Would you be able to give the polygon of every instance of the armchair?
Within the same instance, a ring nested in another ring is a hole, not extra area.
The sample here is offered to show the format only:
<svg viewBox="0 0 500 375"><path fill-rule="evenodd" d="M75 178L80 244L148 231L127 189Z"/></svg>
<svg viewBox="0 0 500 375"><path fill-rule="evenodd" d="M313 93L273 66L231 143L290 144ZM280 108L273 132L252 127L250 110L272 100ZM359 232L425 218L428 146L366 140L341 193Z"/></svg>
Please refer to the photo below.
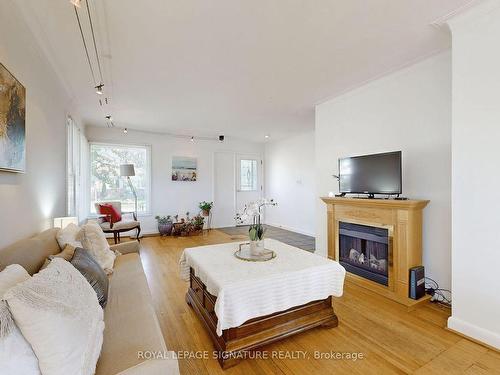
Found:
<svg viewBox="0 0 500 375"><path fill-rule="evenodd" d="M95 205L96 212L98 216L98 222L104 233L113 233L114 239L114 244L120 243L120 233L127 232L136 229L137 231L137 235L136 239L139 240L139 236L141 231L140 223L137 219L135 212L122 212L121 207L121 202L115 201L110 201L108 202L96 202ZM121 216L121 221L113 221L112 215L108 214L100 214L100 204L108 204L114 207L114 208Z"/></svg>

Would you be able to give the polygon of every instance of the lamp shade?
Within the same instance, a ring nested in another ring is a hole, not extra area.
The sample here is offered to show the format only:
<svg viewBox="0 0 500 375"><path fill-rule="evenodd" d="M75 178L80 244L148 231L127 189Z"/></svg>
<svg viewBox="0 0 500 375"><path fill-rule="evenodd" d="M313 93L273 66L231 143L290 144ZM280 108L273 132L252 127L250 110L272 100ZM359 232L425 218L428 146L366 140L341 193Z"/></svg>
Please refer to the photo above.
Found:
<svg viewBox="0 0 500 375"><path fill-rule="evenodd" d="M53 223L55 228L57 227L63 229L68 225L72 223L76 225L78 225L78 218L76 217L58 217L53 219Z"/></svg>
<svg viewBox="0 0 500 375"><path fill-rule="evenodd" d="M121 164L120 167L120 176L135 176L135 173L134 164Z"/></svg>

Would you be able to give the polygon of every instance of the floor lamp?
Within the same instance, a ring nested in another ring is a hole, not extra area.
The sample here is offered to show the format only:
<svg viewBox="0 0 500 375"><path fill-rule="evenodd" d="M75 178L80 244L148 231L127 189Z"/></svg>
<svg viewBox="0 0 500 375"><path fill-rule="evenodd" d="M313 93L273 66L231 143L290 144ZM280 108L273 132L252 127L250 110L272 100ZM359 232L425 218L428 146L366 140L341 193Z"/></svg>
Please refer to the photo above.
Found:
<svg viewBox="0 0 500 375"><path fill-rule="evenodd" d="M135 202L135 211L134 209L135 216L135 220L137 220L137 194L135 189L131 181L130 176L135 176L135 171L134 164L121 164L120 167L120 176L125 177L127 177L128 184L131 189L134 196Z"/></svg>

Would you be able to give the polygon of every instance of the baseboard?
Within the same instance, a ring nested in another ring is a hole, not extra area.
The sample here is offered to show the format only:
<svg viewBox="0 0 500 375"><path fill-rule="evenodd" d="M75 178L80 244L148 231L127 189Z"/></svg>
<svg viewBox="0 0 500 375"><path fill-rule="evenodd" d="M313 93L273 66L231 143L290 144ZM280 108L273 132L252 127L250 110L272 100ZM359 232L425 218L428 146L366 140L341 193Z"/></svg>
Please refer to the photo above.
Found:
<svg viewBox="0 0 500 375"><path fill-rule="evenodd" d="M313 233L296 228L290 227L284 225L276 224L277 223L266 222L266 224L272 226L276 227L290 231L299 233L305 235L313 237L315 237L315 233Z"/></svg>
<svg viewBox="0 0 500 375"><path fill-rule="evenodd" d="M473 341L478 341L485 344L493 348L493 349L500 350L500 335L469 323L452 316L448 318L448 329L468 338L469 338Z"/></svg>

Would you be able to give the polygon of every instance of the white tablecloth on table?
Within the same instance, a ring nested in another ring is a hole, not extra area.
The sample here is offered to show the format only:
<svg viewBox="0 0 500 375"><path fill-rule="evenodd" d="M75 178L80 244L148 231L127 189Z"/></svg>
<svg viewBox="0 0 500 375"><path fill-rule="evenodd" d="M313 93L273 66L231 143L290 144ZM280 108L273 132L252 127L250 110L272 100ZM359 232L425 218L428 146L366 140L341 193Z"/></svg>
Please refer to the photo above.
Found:
<svg viewBox="0 0 500 375"><path fill-rule="evenodd" d="M343 285L346 271L339 263L280 242L272 239L265 239L265 248L276 251L277 257L267 262L250 262L237 259L234 255L240 243L226 243L185 249L179 261L181 278L188 280L191 267L195 274L205 285L209 293L217 297L215 311L218 318L217 333L220 337L223 330L239 326L250 319L274 313L331 296L340 297L343 293Z"/></svg>

